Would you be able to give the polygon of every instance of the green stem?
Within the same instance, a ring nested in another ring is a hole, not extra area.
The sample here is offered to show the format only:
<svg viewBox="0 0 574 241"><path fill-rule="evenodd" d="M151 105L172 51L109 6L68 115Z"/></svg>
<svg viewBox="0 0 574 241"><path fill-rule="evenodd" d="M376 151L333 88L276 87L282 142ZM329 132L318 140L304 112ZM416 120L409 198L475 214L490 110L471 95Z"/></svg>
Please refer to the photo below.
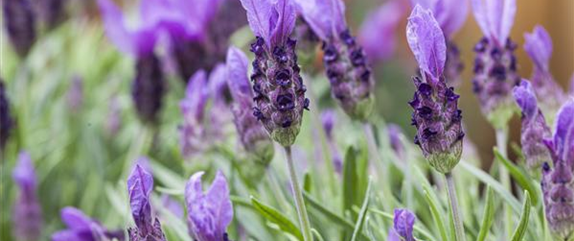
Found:
<svg viewBox="0 0 574 241"><path fill-rule="evenodd" d="M373 129L371 123L365 122L363 126L366 137L367 142L369 151L369 156L371 161L375 161L372 163L380 171L376 172L382 174L377 177L377 181L383 184L387 184L389 174L388 173L388 164L381 156L378 149L375 138L373 134ZM384 211L390 211L390 206L391 208L393 199L392 197L392 192L389 188L389 185L379 185L382 187L383 195L390 201L383 202L383 207Z"/></svg>
<svg viewBox="0 0 574 241"><path fill-rule="evenodd" d="M496 139L497 147L500 152L504 158L508 158L507 156L508 128L504 128L502 129L496 129ZM503 162L499 162L499 166L498 167L500 176L500 180L503 185L508 191L512 193L510 178L508 171L502 163ZM513 231L512 222L512 210L508 205L504 205L505 213L505 237L510 237Z"/></svg>
<svg viewBox="0 0 574 241"><path fill-rule="evenodd" d="M445 174L447 186L448 195L452 213L452 219L453 219L456 238L456 241L465 241L465 236L463 223L462 218L460 212L458 208L458 203L456 195L456 191L455 187L454 180L450 172Z"/></svg>
<svg viewBox="0 0 574 241"><path fill-rule="evenodd" d="M297 211L301 230L303 235L304 241L311 241L313 240L311 232L311 228L302 193L301 188L299 185L293 160L291 151L291 147L287 146L289 147L284 147L286 154L287 158L287 162L290 176L291 185L295 201Z"/></svg>

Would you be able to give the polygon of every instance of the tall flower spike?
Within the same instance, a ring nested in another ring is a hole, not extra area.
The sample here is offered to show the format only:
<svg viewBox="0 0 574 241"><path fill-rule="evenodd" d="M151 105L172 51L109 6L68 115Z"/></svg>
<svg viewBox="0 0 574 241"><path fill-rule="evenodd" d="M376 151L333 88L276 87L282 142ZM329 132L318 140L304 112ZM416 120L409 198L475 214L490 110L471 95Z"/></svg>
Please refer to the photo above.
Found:
<svg viewBox="0 0 574 241"><path fill-rule="evenodd" d="M333 135L333 129L335 125L336 117L336 112L331 109L327 109L322 112L321 115L322 124L327 138L327 143L329 146L330 151L334 168L337 173L342 173L343 163L342 157Z"/></svg>
<svg viewBox="0 0 574 241"><path fill-rule="evenodd" d="M36 18L31 1L27 0L5 0L3 3L4 23L6 27L8 36L13 46L16 53L21 57L25 57L32 47L36 39Z"/></svg>
<svg viewBox="0 0 574 241"><path fill-rule="evenodd" d="M562 89L556 82L550 72L549 63L552 53L552 41L549 35L543 27L539 25L535 27L533 32L524 34L525 41L524 48L527 53L534 63L534 70L531 78L533 87L537 97L539 97L541 109L550 122L548 123L553 123L553 118L560 107L567 99L565 92ZM552 98L547 98L548 96L552 96Z"/></svg>
<svg viewBox="0 0 574 241"><path fill-rule="evenodd" d="M309 101L305 96L306 88L301 77L295 50L296 41L288 38L294 28L296 19L295 6L291 0L263 0L259 1L251 0L241 0L243 6L246 10L249 24L257 39L251 46L251 50L256 57L252 64L254 69L251 78L253 85L255 105L253 112L254 116L261 121L273 140L284 146L291 146L299 133L304 109L308 109Z"/></svg>
<svg viewBox="0 0 574 241"><path fill-rule="evenodd" d="M114 231L109 231L97 221L92 219L85 215L82 211L72 207L66 207L61 210L61 218L67 229L56 232L51 237L51 241L90 241L109 240L116 239L120 241L125 240L124 232L122 230Z"/></svg>
<svg viewBox="0 0 574 241"><path fill-rule="evenodd" d="M15 237L19 240L28 241L32 241L39 240L42 228L42 212L37 195L37 182L33 164L29 154L25 152L21 152L18 157L18 162L13 171L13 178L20 191L16 201L13 207L13 227Z"/></svg>
<svg viewBox="0 0 574 241"><path fill-rule="evenodd" d="M234 101L232 108L234 117L234 121L242 146L250 156L250 159L254 159L256 163L262 165L259 168L268 166L274 155L274 147L272 142L264 127L253 114L253 94L248 77L248 71L249 61L246 55L238 48L232 47L228 49L227 58L227 83Z"/></svg>
<svg viewBox="0 0 574 241"><path fill-rule="evenodd" d="M419 145L431 166L441 173L447 173L454 168L460 159L462 151L462 140L464 136L461 123L462 118L461 111L457 108L459 95L454 93L454 88L447 86L443 73L446 56L446 48L444 36L437 22L434 18L430 10L425 10L418 4L408 18L407 29L407 39L410 47L418 62L422 77L413 77L413 81L417 89L410 104L414 111L412 117L412 124L418 129L415 138L415 143Z"/></svg>
<svg viewBox="0 0 574 241"><path fill-rule="evenodd" d="M515 87L513 92L515 100L522 111L522 122L521 139L522 149L526 158L526 162L528 167L533 170L538 168L542 163L550 160L550 155L546 147L543 143L543 139L550 137L551 133L550 129L546 123L544 116L539 108L538 109L537 100L532 85L527 80L523 80L519 86Z"/></svg>
<svg viewBox="0 0 574 241"><path fill-rule="evenodd" d="M199 154L206 148L207 148L204 142L204 138L206 134L206 130L204 127L204 120L206 104L209 98L209 94L207 86L207 79L205 71L200 70L191 77L187 85L185 98L180 103L180 107L183 117L184 122L180 127L180 143L182 152L184 156L189 157Z"/></svg>
<svg viewBox="0 0 574 241"><path fill-rule="evenodd" d="M158 122L159 114L162 104L162 99L164 95L164 88L163 84L164 78L161 66L160 61L154 52L154 47L156 42L157 28L153 21L140 23L135 29L128 29L124 20L124 16L118 7L110 0L98 0L99 7L103 15L104 26L107 34L110 39L117 47L121 51L136 57L136 76L132 85L132 95L138 116L145 123L150 124L154 124ZM141 8L141 15L146 16L144 11L149 1L145 1ZM154 19L152 14L149 19Z"/></svg>
<svg viewBox="0 0 574 241"><path fill-rule="evenodd" d="M385 61L391 58L395 51L396 47L396 30L405 13L406 8L401 0L392 0L385 3L369 14L363 22L359 31L358 38L359 43L363 46L365 52L370 62L375 63L379 61Z"/></svg>
<svg viewBox="0 0 574 241"><path fill-rule="evenodd" d="M395 154L399 159L403 159L405 156L405 148L401 139L402 139L404 135L402 131L401 127L395 124L390 124L387 126L387 130L389 137L390 144Z"/></svg>
<svg viewBox="0 0 574 241"><path fill-rule="evenodd" d="M413 213L406 209L395 209L394 212L393 229L390 230L388 240L391 241L415 241L413 233L413 229L416 218Z"/></svg>
<svg viewBox="0 0 574 241"><path fill-rule="evenodd" d="M516 0L471 0L475 18L482 31L485 36L475 45L474 50L476 54L474 65L473 91L478 99L483 113L496 130L504 128L514 112L514 107L511 94L512 88L520 83L520 78L517 73L517 63L514 51L517 47L515 43L510 40L509 35L513 23L516 10Z"/></svg>
<svg viewBox="0 0 574 241"><path fill-rule="evenodd" d="M460 76L464 68L464 66L460 57L460 51L456 44L452 40L453 36L464 24L468 15L468 0L411 0L413 5L420 4L423 8L430 9L433 13L434 16L444 33L447 43L447 56L445 64L445 70L444 74L450 86L457 86L461 83L461 78Z"/></svg>
<svg viewBox="0 0 574 241"><path fill-rule="evenodd" d="M331 94L336 99L343 109L351 118L362 121L365 121L372 111L374 101L374 97L371 92L374 86L374 81L371 73L371 69L364 52L362 48L351 34L345 20L345 8L343 0L296 0L305 19L309 24L315 33L323 42L322 48L324 52L323 59L327 76L331 84Z"/></svg>
<svg viewBox="0 0 574 241"><path fill-rule="evenodd" d="M541 188L543 192L546 216L551 231L557 238L557 240L570 240L574 235L574 181L573 177L574 167L574 99L571 99L563 105L557 115L556 125L553 138L544 140L551 154L553 162L553 168L547 163L543 164Z"/></svg>
<svg viewBox="0 0 574 241"><path fill-rule="evenodd" d="M3 152L4 149L14 125L14 121L11 116L10 109L10 105L3 80L0 77L0 152Z"/></svg>
<svg viewBox="0 0 574 241"><path fill-rule="evenodd" d="M161 229L161 225L157 217L152 224L152 214L150 200L150 195L153 188L153 176L145 170L137 163L134 169L127 180L128 190L132 214L136 227L128 229L129 239L131 241L145 241L149 240L160 241L166 241L165 237Z"/></svg>
<svg viewBox="0 0 574 241"><path fill-rule="evenodd" d="M188 211L188 215L187 220L190 234L195 241L229 241L226 230L233 218L233 209L232 204L229 198L229 191L226 179L221 171L218 171L210 188L204 194L202 186L202 177L205 172L198 172L191 176L185 187L185 200Z"/></svg>

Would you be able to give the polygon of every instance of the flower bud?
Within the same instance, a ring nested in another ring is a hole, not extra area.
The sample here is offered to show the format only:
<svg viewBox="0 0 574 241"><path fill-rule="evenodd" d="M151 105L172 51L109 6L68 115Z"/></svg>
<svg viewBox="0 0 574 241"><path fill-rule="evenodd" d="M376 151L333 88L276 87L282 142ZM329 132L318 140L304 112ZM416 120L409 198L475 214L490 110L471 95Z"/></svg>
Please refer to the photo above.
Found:
<svg viewBox="0 0 574 241"><path fill-rule="evenodd" d="M32 47L36 39L36 17L34 14L32 5L29 0L5 0L3 3L3 9L5 25L7 30L8 37L12 43L16 53L21 57L25 57Z"/></svg>
<svg viewBox="0 0 574 241"><path fill-rule="evenodd" d="M42 212L37 195L37 182L33 164L31 159L28 153L22 152L19 155L17 164L13 171L13 178L20 190L17 200L14 205L13 210L13 228L15 236L20 240L27 241L32 241L39 240L42 228Z"/></svg>
<svg viewBox="0 0 574 241"><path fill-rule="evenodd" d="M3 151L14 125L14 121L11 116L10 109L10 105L3 80L0 78L0 152Z"/></svg>
<svg viewBox="0 0 574 241"><path fill-rule="evenodd" d="M132 85L132 96L137 113L140 119L147 124L156 124L159 120L159 115L162 105L162 101L164 94L164 79L159 60L153 53L137 59L136 70L136 77Z"/></svg>

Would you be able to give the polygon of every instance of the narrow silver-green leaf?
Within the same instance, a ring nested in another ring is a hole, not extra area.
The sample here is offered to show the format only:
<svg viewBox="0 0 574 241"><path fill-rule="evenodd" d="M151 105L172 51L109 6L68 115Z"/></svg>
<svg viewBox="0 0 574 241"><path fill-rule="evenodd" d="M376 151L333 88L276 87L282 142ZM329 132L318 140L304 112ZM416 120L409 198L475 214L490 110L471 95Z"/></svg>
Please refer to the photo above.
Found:
<svg viewBox="0 0 574 241"><path fill-rule="evenodd" d="M438 229L441 236L442 240L448 240L446 227L445 229L443 216L439 210L438 204L432 199L429 193L432 190L428 190L426 186L423 186L424 190L425 198L429 206L433 219L435 222L437 229ZM443 211L442 208L440 210Z"/></svg>
<svg viewBox="0 0 574 241"><path fill-rule="evenodd" d="M362 230L367 213L370 200L370 195L372 180L372 178L369 178L369 180L365 194L363 204L356 223L355 226L351 240L351 241L355 241L362 231Z"/></svg>
<svg viewBox="0 0 574 241"><path fill-rule="evenodd" d="M486 201L485 207L484 209L482 222L477 241L484 241L487 235L494 220L494 200L492 190L489 185L487 188L485 201Z"/></svg>
<svg viewBox="0 0 574 241"><path fill-rule="evenodd" d="M531 200L529 192L526 189L524 194L525 200L523 205L523 209L521 215L520 220L512 236L512 241L522 241L527 229L529 221L531 206Z"/></svg>
<svg viewBox="0 0 574 241"><path fill-rule="evenodd" d="M510 174L517 182L522 188L528 191L531 195L532 204L535 206L538 204L538 198L536 194L536 188L532 182L532 178L530 178L528 174L502 155L498 149L494 147L494 153L497 159L497 160L501 161L504 166L508 169Z"/></svg>
<svg viewBox="0 0 574 241"><path fill-rule="evenodd" d="M277 225L279 229L285 232L294 236L300 240L303 240L303 236L297 226L288 218L275 209L262 203L254 197L251 197L251 201L254 208L264 217L269 221Z"/></svg>

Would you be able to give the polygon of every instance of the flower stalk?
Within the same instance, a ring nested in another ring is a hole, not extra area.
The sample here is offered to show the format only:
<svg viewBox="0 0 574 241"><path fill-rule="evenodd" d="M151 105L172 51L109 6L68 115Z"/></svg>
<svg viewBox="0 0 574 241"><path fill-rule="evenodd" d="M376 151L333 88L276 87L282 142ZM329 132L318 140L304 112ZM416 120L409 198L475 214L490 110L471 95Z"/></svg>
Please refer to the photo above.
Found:
<svg viewBox="0 0 574 241"><path fill-rule="evenodd" d="M304 241L312 241L311 228L302 193L298 180L290 146L284 147L286 155L291 185L295 201L297 212L301 230L303 235Z"/></svg>
<svg viewBox="0 0 574 241"><path fill-rule="evenodd" d="M450 208L452 213L451 213L454 224L455 233L456 237L456 241L465 241L465 236L462 216L459 210L458 203L454 181L452 174L449 172L445 174L447 186L448 195Z"/></svg>
<svg viewBox="0 0 574 241"><path fill-rule="evenodd" d="M500 152L503 156L503 157L507 158L507 152L508 132L508 128L501 129L496 129L496 141L497 147ZM510 206L507 204L504 205L505 221L505 238L512 234L513 229L512 224L512 211ZM503 164L499 161L499 177L502 184L507 190L511 191L511 186L510 179L508 171Z"/></svg>

